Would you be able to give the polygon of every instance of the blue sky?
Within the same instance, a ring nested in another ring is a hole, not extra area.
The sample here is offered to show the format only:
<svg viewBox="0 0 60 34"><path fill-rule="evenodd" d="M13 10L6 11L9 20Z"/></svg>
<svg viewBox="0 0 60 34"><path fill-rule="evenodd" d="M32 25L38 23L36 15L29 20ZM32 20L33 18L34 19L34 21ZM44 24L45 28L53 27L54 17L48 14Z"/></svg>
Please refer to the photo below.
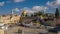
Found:
<svg viewBox="0 0 60 34"><path fill-rule="evenodd" d="M13 9L15 10L21 12L21 10L20 9L22 9L22 10L25 9L25 6L27 9L28 10L29 7L29 10L32 10L33 9L34 10L34 9L38 11L38 8L39 10L43 10L44 11L45 10L46 12L51 12L51 13L54 13L55 10L55 7L59 7L59 5L60 3L59 3L60 0L0 0L0 14L9 14ZM46 8L48 9L46 10ZM31 11L32 13L33 11ZM44 9L45 8L45 9ZM29 12L29 11L28 12Z"/></svg>

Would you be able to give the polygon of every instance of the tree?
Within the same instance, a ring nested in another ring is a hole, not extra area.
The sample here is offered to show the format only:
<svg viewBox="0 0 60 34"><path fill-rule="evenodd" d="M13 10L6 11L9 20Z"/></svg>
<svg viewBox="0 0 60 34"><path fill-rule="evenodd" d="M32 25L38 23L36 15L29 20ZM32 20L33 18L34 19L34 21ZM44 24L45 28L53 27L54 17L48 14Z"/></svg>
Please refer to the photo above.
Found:
<svg viewBox="0 0 60 34"><path fill-rule="evenodd" d="M58 18L59 16L59 9L57 8L56 7L55 18Z"/></svg>
<svg viewBox="0 0 60 34"><path fill-rule="evenodd" d="M44 15L44 14L41 10L40 12L39 10L38 15Z"/></svg>
<svg viewBox="0 0 60 34"><path fill-rule="evenodd" d="M31 18L32 17L35 15L31 14Z"/></svg>
<svg viewBox="0 0 60 34"><path fill-rule="evenodd" d="M44 16L44 13L41 11L37 11L39 12L34 13L34 16L40 15L39 16L41 15Z"/></svg>
<svg viewBox="0 0 60 34"><path fill-rule="evenodd" d="M25 16L27 17L29 15L26 14Z"/></svg>
<svg viewBox="0 0 60 34"><path fill-rule="evenodd" d="M37 16L37 13L34 13L34 17Z"/></svg>

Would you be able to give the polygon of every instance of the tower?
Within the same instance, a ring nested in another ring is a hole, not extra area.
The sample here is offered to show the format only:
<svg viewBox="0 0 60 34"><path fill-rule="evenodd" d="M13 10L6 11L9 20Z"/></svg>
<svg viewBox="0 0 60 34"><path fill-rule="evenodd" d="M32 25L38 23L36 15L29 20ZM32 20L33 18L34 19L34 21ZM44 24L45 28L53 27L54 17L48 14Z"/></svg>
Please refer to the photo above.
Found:
<svg viewBox="0 0 60 34"><path fill-rule="evenodd" d="M14 14L13 9L11 12L10 19L14 16Z"/></svg>
<svg viewBox="0 0 60 34"><path fill-rule="evenodd" d="M12 17L14 14L13 9L11 12Z"/></svg>

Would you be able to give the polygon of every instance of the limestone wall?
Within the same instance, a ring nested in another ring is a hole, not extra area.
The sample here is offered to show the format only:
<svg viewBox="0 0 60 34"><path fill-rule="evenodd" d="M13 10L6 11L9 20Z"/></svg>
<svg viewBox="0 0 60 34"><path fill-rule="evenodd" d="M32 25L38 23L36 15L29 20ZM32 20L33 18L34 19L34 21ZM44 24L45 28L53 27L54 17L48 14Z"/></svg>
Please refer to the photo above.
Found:
<svg viewBox="0 0 60 34"><path fill-rule="evenodd" d="M10 23L15 23L19 22L20 18L20 16L18 14L17 16L13 16L11 19L10 16L7 16L3 17L3 15L0 19L0 22L5 24Z"/></svg>
<svg viewBox="0 0 60 34"><path fill-rule="evenodd" d="M4 30L0 29L0 34L4 34Z"/></svg>

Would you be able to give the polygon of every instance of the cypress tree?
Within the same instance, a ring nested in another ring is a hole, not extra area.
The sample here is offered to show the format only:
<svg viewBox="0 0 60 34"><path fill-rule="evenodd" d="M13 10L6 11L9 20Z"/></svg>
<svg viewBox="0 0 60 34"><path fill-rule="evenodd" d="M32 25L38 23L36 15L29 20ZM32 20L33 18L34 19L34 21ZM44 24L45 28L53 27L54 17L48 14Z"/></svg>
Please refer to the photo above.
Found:
<svg viewBox="0 0 60 34"><path fill-rule="evenodd" d="M59 16L59 9L57 8L56 7L55 18L58 18Z"/></svg>

